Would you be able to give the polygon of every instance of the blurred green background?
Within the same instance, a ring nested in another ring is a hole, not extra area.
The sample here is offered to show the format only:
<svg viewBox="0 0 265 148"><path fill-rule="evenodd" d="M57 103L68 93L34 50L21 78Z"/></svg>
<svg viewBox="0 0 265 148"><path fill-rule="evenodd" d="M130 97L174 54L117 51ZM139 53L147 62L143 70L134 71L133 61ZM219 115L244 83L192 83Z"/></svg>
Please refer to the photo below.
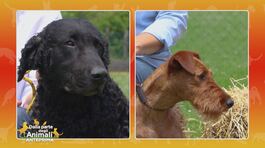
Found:
<svg viewBox="0 0 265 148"><path fill-rule="evenodd" d="M178 40L176 46L171 48L172 54L180 50L191 50L197 52L200 56L202 60L213 72L213 76L216 81L221 87L228 88L232 85L229 78L241 79L239 78L245 78L248 76L248 15L247 11L190 11L188 15L188 27L187 32L185 32L180 40ZM184 115L187 120L187 124L186 129L191 137L200 137L202 133L203 129L202 121L194 108L187 102L181 102L180 106ZM248 85L248 81L245 79L242 83L246 86Z"/></svg>
<svg viewBox="0 0 265 148"><path fill-rule="evenodd" d="M110 61L110 74L113 79L120 87L127 98L129 97L129 12L127 11L61 11L63 18L76 18L85 19L92 23L102 34L104 38L108 41L109 45Z"/></svg>

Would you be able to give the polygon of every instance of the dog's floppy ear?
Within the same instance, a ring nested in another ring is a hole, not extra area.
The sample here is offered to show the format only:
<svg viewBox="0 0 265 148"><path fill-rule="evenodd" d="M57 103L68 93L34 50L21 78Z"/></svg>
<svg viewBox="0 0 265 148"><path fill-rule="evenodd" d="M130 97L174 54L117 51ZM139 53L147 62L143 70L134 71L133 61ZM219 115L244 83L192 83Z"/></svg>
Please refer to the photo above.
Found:
<svg viewBox="0 0 265 148"><path fill-rule="evenodd" d="M192 74L196 73L195 72L195 66L194 57L198 58L199 59L200 59L199 55L197 53L189 51L181 51L177 52L177 53L173 55L169 61L169 69L168 67L169 73L173 71L174 70L176 70L182 68L186 70L188 72Z"/></svg>
<svg viewBox="0 0 265 148"><path fill-rule="evenodd" d="M36 35L29 39L24 48L23 50L22 48L21 55L22 55L20 60L20 64L18 68L18 83L23 77L27 70L34 70L38 69L39 61L38 53L39 47L41 43L41 39L40 35Z"/></svg>

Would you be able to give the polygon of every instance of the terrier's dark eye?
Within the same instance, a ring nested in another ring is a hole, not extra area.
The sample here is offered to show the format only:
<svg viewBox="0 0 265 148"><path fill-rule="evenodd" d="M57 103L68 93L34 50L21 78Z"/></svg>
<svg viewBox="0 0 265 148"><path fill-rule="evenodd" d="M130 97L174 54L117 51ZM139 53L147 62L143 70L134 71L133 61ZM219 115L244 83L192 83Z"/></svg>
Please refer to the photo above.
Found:
<svg viewBox="0 0 265 148"><path fill-rule="evenodd" d="M66 40L65 45L69 46L73 46L71 47L75 46L75 43L73 41L69 40L70 41L67 41Z"/></svg>
<svg viewBox="0 0 265 148"><path fill-rule="evenodd" d="M200 80L205 80L206 78L206 72L201 73L199 76L198 76Z"/></svg>

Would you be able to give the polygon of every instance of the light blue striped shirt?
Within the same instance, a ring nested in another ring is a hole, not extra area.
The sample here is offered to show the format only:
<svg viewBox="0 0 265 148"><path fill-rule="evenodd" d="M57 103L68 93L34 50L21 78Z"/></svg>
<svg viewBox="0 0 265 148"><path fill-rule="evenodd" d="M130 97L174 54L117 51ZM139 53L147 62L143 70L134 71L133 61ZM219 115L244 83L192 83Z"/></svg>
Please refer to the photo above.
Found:
<svg viewBox="0 0 265 148"><path fill-rule="evenodd" d="M164 47L155 53L150 55L140 56L136 55L138 56L136 58L144 61L148 63L156 68L170 56L170 53L169 48L174 45L184 31L186 31L187 27L187 11L137 11L136 14L136 35L141 34L139 33L145 32L149 33L153 35L160 41L164 44Z"/></svg>

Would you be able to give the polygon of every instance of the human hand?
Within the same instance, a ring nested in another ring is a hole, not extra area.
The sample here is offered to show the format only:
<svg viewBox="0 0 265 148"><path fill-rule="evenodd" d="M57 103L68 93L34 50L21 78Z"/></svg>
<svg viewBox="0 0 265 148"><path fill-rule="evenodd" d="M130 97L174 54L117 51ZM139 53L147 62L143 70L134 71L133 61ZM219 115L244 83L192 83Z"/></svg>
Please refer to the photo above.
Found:
<svg viewBox="0 0 265 148"><path fill-rule="evenodd" d="M22 103L22 101L18 100L17 101L17 107L20 107Z"/></svg>

